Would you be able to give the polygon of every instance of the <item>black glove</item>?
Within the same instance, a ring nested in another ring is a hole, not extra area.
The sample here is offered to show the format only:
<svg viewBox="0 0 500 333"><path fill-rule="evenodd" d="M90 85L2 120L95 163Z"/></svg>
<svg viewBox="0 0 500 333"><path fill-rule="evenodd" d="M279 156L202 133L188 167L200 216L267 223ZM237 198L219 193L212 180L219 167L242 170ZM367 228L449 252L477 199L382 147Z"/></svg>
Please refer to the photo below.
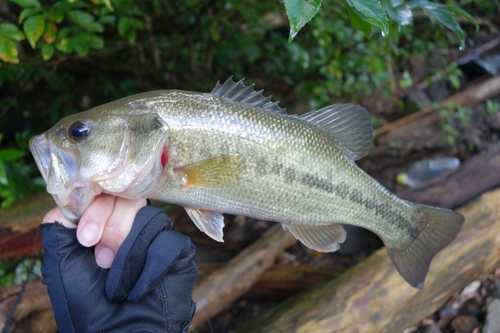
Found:
<svg viewBox="0 0 500 333"><path fill-rule="evenodd" d="M137 214L131 231L117 253L111 268L107 270L97 266L92 248L85 248L78 243L76 236L76 229L69 229L58 223L45 223L40 226L42 233L45 257L42 269L43 283L47 285L57 324L60 332L186 332L194 314L195 304L192 300L192 293L198 270L193 260L195 247L187 236L171 230L172 222L164 212L154 207L143 207Z"/></svg>

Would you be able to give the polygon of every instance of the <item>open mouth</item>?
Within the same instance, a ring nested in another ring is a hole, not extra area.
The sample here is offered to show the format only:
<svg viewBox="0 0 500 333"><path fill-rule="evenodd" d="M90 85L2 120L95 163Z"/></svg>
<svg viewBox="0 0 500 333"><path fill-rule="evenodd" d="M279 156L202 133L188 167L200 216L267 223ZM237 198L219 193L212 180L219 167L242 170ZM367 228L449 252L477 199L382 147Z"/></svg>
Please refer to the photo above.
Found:
<svg viewBox="0 0 500 333"><path fill-rule="evenodd" d="M94 188L83 182L78 174L77 157L70 153L59 148L49 141L44 133L35 137L30 140L30 149L34 157L36 163L47 185L47 192L52 194L57 204L61 209L66 218L72 221L77 221L96 195L100 193L102 190Z"/></svg>

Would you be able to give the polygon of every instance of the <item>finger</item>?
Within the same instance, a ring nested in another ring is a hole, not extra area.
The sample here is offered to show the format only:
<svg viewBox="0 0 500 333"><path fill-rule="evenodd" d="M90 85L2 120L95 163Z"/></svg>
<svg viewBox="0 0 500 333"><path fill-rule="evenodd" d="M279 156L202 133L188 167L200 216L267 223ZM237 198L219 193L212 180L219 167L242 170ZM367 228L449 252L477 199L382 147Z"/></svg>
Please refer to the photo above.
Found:
<svg viewBox="0 0 500 333"><path fill-rule="evenodd" d="M75 228L78 226L77 225L66 218L63 214L59 207L55 207L45 214L45 215L42 219L42 223L51 223L58 222L64 225L65 227L70 228Z"/></svg>
<svg viewBox="0 0 500 333"><path fill-rule="evenodd" d="M95 251L97 264L103 268L108 268L110 267L119 248L129 233L138 211L147 204L146 199L131 199L117 198L115 204L114 209L104 228L101 240L96 246Z"/></svg>
<svg viewBox="0 0 500 333"><path fill-rule="evenodd" d="M106 194L102 194L97 196L86 211L85 211L78 224L77 237L81 245L88 247L96 245L101 239L105 226L113 211L115 203L116 197Z"/></svg>

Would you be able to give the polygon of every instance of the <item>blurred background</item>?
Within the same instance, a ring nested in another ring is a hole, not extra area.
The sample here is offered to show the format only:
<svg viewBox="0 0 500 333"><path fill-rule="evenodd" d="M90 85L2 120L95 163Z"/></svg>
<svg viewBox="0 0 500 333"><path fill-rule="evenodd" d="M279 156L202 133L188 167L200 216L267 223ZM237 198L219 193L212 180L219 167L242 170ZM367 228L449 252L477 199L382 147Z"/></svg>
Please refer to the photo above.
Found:
<svg viewBox="0 0 500 333"><path fill-rule="evenodd" d="M205 0L162 1L102 0L0 0L0 284L13 296L28 276L38 282L40 259L36 228L37 220L54 202L45 193L45 185L28 150L28 140L47 129L64 116L140 92L162 89L176 89L209 92L218 80L224 81L230 76L263 90L290 113L299 114L334 103L347 102L360 104L370 111L375 131L375 139L370 155L358 163L361 167L393 192L402 192L429 180L429 163L410 168L416 162L452 156L449 166L440 166L445 174L497 145L500 132L500 84L497 76L500 72L500 1L464 0L435 2L394 0L321 2L311 0L312 14L294 11L292 5L303 5L309 1ZM309 282L297 282L295 287L278 291L270 285L239 298L216 317L199 325L198 332L228 332L254 316L301 290L328 279L361 261L381 246L379 239L365 231L351 230L349 240L338 254L317 254L297 244L277 256L277 263L292 266L328 267ZM198 261L207 265L200 273L204 277L261 237L272 224L239 217L226 217L226 244L216 244L200 233L179 208L167 207L176 221L176 228L191 236L199 249ZM0 298L0 318L7 318L15 302L4 293ZM440 322L438 316L417 325L413 331ZM473 199L472 195L442 206L457 207ZM444 332L455 332L450 320L438 327ZM484 324L485 311L481 310L473 330ZM17 324L17 331L37 331L29 324ZM35 318L30 311L18 316ZM486 190L470 190L478 195ZM367 10L375 3L375 11Z"/></svg>

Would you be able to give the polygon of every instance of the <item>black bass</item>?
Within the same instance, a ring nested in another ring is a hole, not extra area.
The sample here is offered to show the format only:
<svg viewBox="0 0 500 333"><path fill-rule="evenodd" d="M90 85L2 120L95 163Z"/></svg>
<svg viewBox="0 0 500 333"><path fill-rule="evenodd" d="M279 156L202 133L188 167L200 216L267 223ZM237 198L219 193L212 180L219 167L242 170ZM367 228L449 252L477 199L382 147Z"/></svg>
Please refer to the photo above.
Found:
<svg viewBox="0 0 500 333"><path fill-rule="evenodd" d="M383 240L389 254L401 275L414 287L422 288L432 257L455 238L465 219L454 211L415 204L399 199L359 168L354 161L367 155L372 139L372 127L369 113L359 105L337 104L299 116L289 115L268 97L239 81L235 82L230 78L222 86L218 83L210 94L175 90L155 91L135 95L64 118L45 133L31 139L30 148L51 193L67 218L77 221L96 195L106 193L128 198L151 198L183 206L195 224L204 232L217 241L223 241L223 213L238 215L279 222L306 246L321 252L336 251L347 235L340 224L351 224L371 230Z"/></svg>

